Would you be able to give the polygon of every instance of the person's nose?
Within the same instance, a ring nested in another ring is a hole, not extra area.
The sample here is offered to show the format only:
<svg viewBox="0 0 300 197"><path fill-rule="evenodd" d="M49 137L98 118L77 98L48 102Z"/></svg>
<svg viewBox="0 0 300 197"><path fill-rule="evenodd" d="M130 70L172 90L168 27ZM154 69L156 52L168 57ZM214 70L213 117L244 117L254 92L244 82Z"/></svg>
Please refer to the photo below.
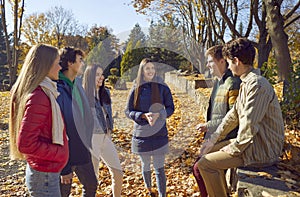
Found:
<svg viewBox="0 0 300 197"><path fill-rule="evenodd" d="M207 69L208 68L212 68L211 67L208 61L206 64Z"/></svg>

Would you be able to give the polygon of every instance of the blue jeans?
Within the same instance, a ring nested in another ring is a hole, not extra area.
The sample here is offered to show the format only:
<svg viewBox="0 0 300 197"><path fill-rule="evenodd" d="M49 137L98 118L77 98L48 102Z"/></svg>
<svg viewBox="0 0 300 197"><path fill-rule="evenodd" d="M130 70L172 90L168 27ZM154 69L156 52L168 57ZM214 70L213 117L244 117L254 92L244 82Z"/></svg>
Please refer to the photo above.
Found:
<svg viewBox="0 0 300 197"><path fill-rule="evenodd" d="M87 197L95 197L96 192L98 183L97 178L95 174L93 165L91 160L91 162L87 163L87 164L72 166L72 169L76 174L80 182L83 186L82 196ZM70 195L71 189L71 184L60 184L61 194L62 197L67 197Z"/></svg>
<svg viewBox="0 0 300 197"><path fill-rule="evenodd" d="M60 179L60 173L44 172L37 171L33 169L27 163L26 170L26 180L25 182L29 192L30 196L35 197L60 197L60 185L59 187Z"/></svg>
<svg viewBox="0 0 300 197"><path fill-rule="evenodd" d="M156 177L156 181L158 188L158 192L160 197L165 197L166 195L166 177L164 169L165 154L157 155L147 155L141 154L140 156L139 154L142 164L142 173L145 184L147 188L151 188L152 187L151 182L151 170L150 166L151 162L151 157L153 160L153 164L155 172Z"/></svg>

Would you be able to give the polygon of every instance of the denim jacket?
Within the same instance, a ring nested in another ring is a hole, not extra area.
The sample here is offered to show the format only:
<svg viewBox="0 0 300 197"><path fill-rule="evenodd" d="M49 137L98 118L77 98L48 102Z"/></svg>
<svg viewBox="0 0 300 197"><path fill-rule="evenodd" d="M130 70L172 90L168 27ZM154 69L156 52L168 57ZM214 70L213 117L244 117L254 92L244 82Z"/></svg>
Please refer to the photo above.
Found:
<svg viewBox="0 0 300 197"><path fill-rule="evenodd" d="M100 102L96 97L95 100L95 106L96 114L99 124L99 126L102 128L98 130L100 134L101 133L106 133L113 130L113 126L112 109L111 104L109 104L103 103L103 107ZM105 88L105 89L108 93L109 97L110 96L110 92L109 89Z"/></svg>

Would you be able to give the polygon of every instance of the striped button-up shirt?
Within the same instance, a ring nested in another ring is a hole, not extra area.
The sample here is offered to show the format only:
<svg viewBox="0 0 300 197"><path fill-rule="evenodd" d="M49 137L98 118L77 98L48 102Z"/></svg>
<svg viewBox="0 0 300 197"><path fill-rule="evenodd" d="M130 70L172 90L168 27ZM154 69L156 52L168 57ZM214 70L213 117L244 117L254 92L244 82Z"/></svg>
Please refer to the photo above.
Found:
<svg viewBox="0 0 300 197"><path fill-rule="evenodd" d="M216 132L212 135L210 140L214 143L221 137L225 135L238 125L239 127L237 138L229 145L228 149L233 156L241 156L244 162L244 165L251 165L266 164L275 162L281 154L284 141L284 126L281 109L277 97L271 84L263 77L258 74L259 70L252 70L252 71L241 76L242 83L241 83L238 97L233 107L226 115L222 121Z"/></svg>

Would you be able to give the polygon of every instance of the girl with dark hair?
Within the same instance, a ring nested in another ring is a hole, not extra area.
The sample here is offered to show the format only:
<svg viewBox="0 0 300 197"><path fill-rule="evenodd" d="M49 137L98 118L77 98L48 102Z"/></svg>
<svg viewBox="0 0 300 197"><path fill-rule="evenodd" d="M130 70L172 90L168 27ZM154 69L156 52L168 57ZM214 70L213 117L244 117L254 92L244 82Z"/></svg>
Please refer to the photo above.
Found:
<svg viewBox="0 0 300 197"><path fill-rule="evenodd" d="M158 186L158 192L160 197L166 197L166 177L164 169L165 155L168 151L168 133L166 125L166 118L172 115L174 111L174 105L172 95L170 89L156 73L154 62L146 58L141 61L136 79L128 100L127 107L125 112L128 118L132 119L134 122L134 128L132 140L132 152L138 154L140 157L142 165L142 173L145 184L151 196L154 196L151 184L151 167L150 169L151 159L153 159L153 165L155 170L157 186Z"/></svg>
<svg viewBox="0 0 300 197"><path fill-rule="evenodd" d="M92 111L94 115L94 130L92 140L92 159L95 172L98 178L99 172L99 168L100 158L106 164L109 169L110 173L112 177L112 192L114 197L120 197L121 193L123 174L118 154L110 135L113 129L113 124L111 102L110 94L109 90L105 87L104 82L103 70L100 65L94 64L87 67L84 73L83 80L83 88L85 89Z"/></svg>

